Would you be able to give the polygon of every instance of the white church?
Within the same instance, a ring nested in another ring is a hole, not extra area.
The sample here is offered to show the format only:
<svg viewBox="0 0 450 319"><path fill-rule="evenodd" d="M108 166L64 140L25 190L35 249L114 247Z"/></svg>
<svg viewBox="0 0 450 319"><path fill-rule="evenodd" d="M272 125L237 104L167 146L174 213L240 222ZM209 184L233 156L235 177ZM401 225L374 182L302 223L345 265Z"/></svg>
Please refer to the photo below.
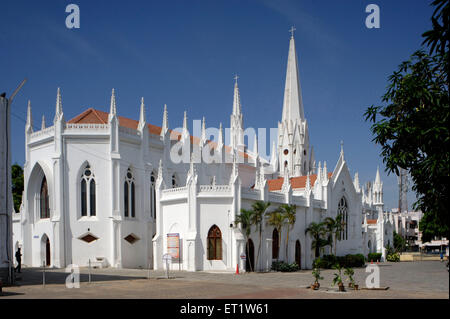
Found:
<svg viewBox="0 0 450 319"><path fill-rule="evenodd" d="M172 256L171 268L192 271L235 271L237 266L244 272L250 259L256 270L268 270L275 259L298 263L302 269L311 269L314 258L311 235L304 233L310 223L343 214L346 225L341 239L337 244L337 255L376 252L385 253L385 248L392 240L392 215L383 212L383 188L378 170L374 183L364 189L360 186L357 173L351 177L342 146L333 170L328 170L326 162L317 164L309 138L308 125L304 114L294 36L290 37L283 106L278 129L277 146L273 146L270 161L259 156L256 137L253 149L249 150L244 144L245 131L238 84L236 78L229 130L229 145L224 145L224 134L221 126L214 141L209 140L204 118L199 138L190 135L186 112L181 133L169 129L168 109L165 105L161 128L146 122L145 104L142 98L138 120L121 117L113 89L109 113L91 107L67 122L64 116L61 95L58 88L53 126L46 127L44 119L40 130L34 129L30 102L28 108L25 145L26 157L24 168L25 186L21 210L13 216L13 236L14 250L21 246L24 266L65 267L70 264L85 266L89 263L102 267L164 269L163 256L168 253ZM241 227L233 222L242 209L249 209L255 201L271 202L271 210L284 203L296 205L296 223L290 231L287 250L284 230L280 233L264 222L261 248L258 231L253 228L249 241L245 241ZM185 149L183 162L174 161L174 155ZM254 264L259 249L258 265Z"/></svg>

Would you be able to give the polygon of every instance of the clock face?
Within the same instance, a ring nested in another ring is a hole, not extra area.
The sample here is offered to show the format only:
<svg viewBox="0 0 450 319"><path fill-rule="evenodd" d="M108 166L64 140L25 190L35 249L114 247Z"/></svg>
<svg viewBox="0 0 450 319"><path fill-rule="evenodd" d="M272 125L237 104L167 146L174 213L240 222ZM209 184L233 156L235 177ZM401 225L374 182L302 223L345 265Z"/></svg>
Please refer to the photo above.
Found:
<svg viewBox="0 0 450 319"><path fill-rule="evenodd" d="M284 151L284 155L288 155L289 152L288 149L285 149Z"/></svg>

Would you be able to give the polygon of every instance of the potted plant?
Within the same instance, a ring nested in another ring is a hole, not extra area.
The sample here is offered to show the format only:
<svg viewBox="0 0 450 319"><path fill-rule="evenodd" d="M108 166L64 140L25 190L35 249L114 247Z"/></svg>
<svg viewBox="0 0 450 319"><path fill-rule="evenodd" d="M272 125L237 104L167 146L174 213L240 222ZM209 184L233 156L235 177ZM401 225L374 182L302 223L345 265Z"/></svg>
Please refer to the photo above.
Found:
<svg viewBox="0 0 450 319"><path fill-rule="evenodd" d="M349 286L350 288L352 287L356 290L358 290L358 284L356 284L354 278L353 279L354 274L354 270L352 268L348 267L347 267L344 272L344 273L348 278L349 282Z"/></svg>
<svg viewBox="0 0 450 319"><path fill-rule="evenodd" d="M339 264L335 264L333 267L333 269L337 270L338 272L334 274L335 276L333 280L333 286L337 284L339 288L339 291L344 292L345 290L345 289L342 278L342 268Z"/></svg>
<svg viewBox="0 0 450 319"><path fill-rule="evenodd" d="M316 267L315 267L312 272L313 277L314 275L315 281L313 285L311 285L311 289L318 290L320 286L319 280L323 280L324 278L320 276L320 268Z"/></svg>

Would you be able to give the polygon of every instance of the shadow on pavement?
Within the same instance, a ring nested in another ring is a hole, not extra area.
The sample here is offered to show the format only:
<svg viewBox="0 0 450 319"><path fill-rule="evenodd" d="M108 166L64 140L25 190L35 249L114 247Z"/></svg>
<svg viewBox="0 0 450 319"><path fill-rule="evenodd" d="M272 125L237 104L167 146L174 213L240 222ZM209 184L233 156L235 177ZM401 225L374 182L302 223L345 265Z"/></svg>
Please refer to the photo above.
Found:
<svg viewBox="0 0 450 319"><path fill-rule="evenodd" d="M24 269L23 268L21 273L16 273L16 281L15 286L39 285L43 285L43 268L28 268ZM45 275L45 284L65 284L67 278L70 274L65 272L65 269L52 269L50 270L46 270ZM147 279L147 277L139 276L110 275L92 273L91 274L91 282L105 282L109 281L130 280ZM89 274L84 271L81 273L80 271L80 283L89 282Z"/></svg>

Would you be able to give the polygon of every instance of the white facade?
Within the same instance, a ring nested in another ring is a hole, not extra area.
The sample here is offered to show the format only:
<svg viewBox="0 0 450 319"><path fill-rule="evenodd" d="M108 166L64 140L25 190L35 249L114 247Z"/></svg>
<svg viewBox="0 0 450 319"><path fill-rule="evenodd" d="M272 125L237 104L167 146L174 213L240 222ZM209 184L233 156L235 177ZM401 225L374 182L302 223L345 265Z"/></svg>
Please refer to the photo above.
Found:
<svg viewBox="0 0 450 319"><path fill-rule="evenodd" d="M318 222L327 217L336 217L338 210L345 212L347 224L344 238L337 243L337 255L366 253L368 228L363 223L365 211L382 211L382 184L380 180L373 194L378 201L367 203L356 179L352 181L342 147L334 172L327 172L326 163L316 165L303 110L294 38L290 42L282 120L279 124L278 148L273 147L270 163L259 157L257 147L251 152L246 151L243 142L243 116L237 81L235 85L233 107L230 124L230 147L224 145L222 127L216 143L208 143L203 119L201 139L189 134L188 121L185 113L182 133L170 131L166 106L161 127L146 123L145 107L142 99L138 122L118 116L114 89L109 113L90 109L66 123L63 113L61 95L58 88L55 116L52 126L34 130L29 105L26 138L25 188L21 212L14 215L14 247L22 245L24 265L63 267L70 264L87 265L89 260L102 266L134 268L138 267L160 269L164 267L162 258L168 251L168 234L179 234L180 258L172 263L172 268L192 271L207 270L235 271L237 264L242 271L246 263L239 257L246 252L246 244L240 229L233 224L242 208L249 209L256 200L270 201L272 210L283 203L295 204L297 208L297 220L290 232L286 257L286 229L282 230L279 251L279 260L300 262L300 267L310 269L315 254L311 247L311 237L304 232L311 222ZM257 270L269 270L272 263L272 241L274 229L264 223L261 246L258 232L254 229L250 237L253 247L252 260L259 253ZM170 153L183 146L188 150L186 163L176 163ZM199 160L210 154L203 145L212 145L217 161L209 164ZM211 242L221 249L210 250ZM215 236L209 237L213 229Z"/></svg>

